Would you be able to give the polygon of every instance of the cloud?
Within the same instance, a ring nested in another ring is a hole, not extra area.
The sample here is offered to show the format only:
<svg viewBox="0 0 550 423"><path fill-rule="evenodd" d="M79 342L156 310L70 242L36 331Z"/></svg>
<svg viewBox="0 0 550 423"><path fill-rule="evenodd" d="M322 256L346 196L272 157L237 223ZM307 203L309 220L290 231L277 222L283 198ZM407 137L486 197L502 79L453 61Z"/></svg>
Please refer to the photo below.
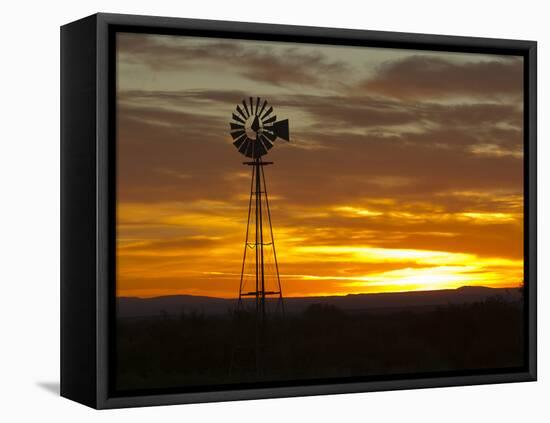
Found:
<svg viewBox="0 0 550 423"><path fill-rule="evenodd" d="M461 284L472 282L499 284L506 275L505 283L513 283L521 270L522 251L512 251L510 245L521 247L521 229L508 219L502 220L506 213L448 213L430 204L417 204L393 200L391 205L383 201L372 201L371 208L378 212L365 214L360 207L336 206L315 217L313 211L319 211L319 207L303 208L287 203L274 211L278 222L274 227L280 266L285 292L290 295L319 293L362 292L379 285L382 290L395 289L401 284L388 276L405 272L412 277L417 276L417 288L434 281L420 279L423 275L442 270L434 288L449 282L451 275L462 274ZM168 293L203 294L234 297L238 286L242 249L245 209L236 208L231 203L209 202L184 203L126 204L119 216L118 289L126 295L160 295ZM145 224L149 229L126 225L131 222ZM476 271L475 279L467 274L473 265ZM485 218L501 220L497 227ZM472 197L471 193L456 193L461 197ZM452 272L443 271L447 266L455 266ZM381 282L387 272L388 283ZM354 290L344 284L356 284ZM348 215L353 212L359 213L355 218ZM471 224L471 219L480 221Z"/></svg>
<svg viewBox="0 0 550 423"><path fill-rule="evenodd" d="M523 85L523 65L522 60L515 58L501 58L491 61L471 61L463 63L454 62L450 60L431 56L416 55L399 60L388 62L380 67L374 77L364 80L360 87L367 93L378 94L394 98L409 99L449 98L455 96L467 96L477 98L491 98L503 95L521 96Z"/></svg>
<svg viewBox="0 0 550 423"><path fill-rule="evenodd" d="M320 84L327 74L337 74L346 69L346 65L338 61L328 60L321 52L310 49L306 52L292 46L275 48L270 46L241 40L212 40L197 38L173 37L126 33L117 35L117 48L123 61L130 63L145 65L155 71L180 71L185 69L210 68L214 66L223 66L225 72L233 71L248 79L278 86L289 84L307 85Z"/></svg>
<svg viewBox="0 0 550 423"><path fill-rule="evenodd" d="M523 158L523 151L519 149L504 148L501 146L494 144L479 144L471 147L470 151L471 151L475 154L483 156L487 156L502 157L509 156L517 158Z"/></svg>
<svg viewBox="0 0 550 423"><path fill-rule="evenodd" d="M425 102L421 103L399 100L386 100L365 96L306 95L304 94L271 96L269 102L285 117L290 116L293 143L300 147L300 140L309 140L304 148L320 146L311 136L319 131L325 134L335 133L343 135L347 133L360 134L379 134L388 137L412 132L421 133L437 130L462 131L464 140L476 139L481 143L499 144L498 138L507 143L513 142L515 146L522 145L522 110L515 104L476 103L464 104L441 104ZM244 92L236 90L223 91L207 90L153 91L134 91L122 91L118 96L121 104L138 109L144 109L148 112L157 109L166 115L168 111L186 113L182 118L187 126L200 126L201 132L226 131L231 112L241 99L247 98ZM207 126L201 123L205 115L217 119L216 125ZM197 111L201 111L196 123L192 121ZM142 112L140 120L152 120ZM163 119L168 123L174 125L178 121ZM483 137L491 137L490 141ZM333 147L327 144L323 147Z"/></svg>
<svg viewBox="0 0 550 423"><path fill-rule="evenodd" d="M316 106L310 106L318 112L319 128L312 124L295 132L291 127L291 144L279 142L269 155L277 164L267 170L272 193L283 194L287 201L299 204L325 204L329 202L345 202L352 198L362 197L405 196L410 199L429 196L445 190L492 190L496 189L521 190L523 169L522 160L522 132L515 129L497 129L494 125L476 124L470 121L454 126L450 124L428 125L419 132L394 131L391 125L362 135L361 119L348 118L348 125L330 125L332 130L325 130L320 122L329 120L330 108L323 115ZM242 157L235 149L228 134L228 123L223 113L208 113L208 108L189 108L203 113L193 113L158 105L153 107L149 101L140 101L137 95L132 101L125 100L119 107L118 146L119 197L125 201L185 201L207 198L215 200L235 200L246 190L247 177L234 179L235 172L249 174L249 169L241 165ZM313 188L324 186L322 196Z"/></svg>

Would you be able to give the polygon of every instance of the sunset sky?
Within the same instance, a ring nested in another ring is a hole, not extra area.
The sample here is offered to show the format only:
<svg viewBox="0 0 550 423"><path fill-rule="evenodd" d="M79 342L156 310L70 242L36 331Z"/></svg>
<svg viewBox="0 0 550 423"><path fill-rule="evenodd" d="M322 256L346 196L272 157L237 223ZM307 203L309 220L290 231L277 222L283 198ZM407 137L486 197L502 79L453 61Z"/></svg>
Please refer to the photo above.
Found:
<svg viewBox="0 0 550 423"><path fill-rule="evenodd" d="M453 288L465 285L517 286L523 278L523 189L522 58L393 49L349 47L140 34L117 34L117 295L146 297L179 294L237 297L246 224L251 171L233 145L228 126L235 105L248 96L267 98L280 119L289 119L291 142L277 141L267 158L275 164L265 169L284 296L326 295Z"/></svg>

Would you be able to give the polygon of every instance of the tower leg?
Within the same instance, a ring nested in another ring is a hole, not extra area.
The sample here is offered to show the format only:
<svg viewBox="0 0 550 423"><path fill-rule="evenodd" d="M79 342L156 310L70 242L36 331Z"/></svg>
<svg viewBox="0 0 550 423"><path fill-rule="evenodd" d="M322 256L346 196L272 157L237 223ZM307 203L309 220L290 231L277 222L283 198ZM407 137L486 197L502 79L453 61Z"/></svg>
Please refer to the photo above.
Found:
<svg viewBox="0 0 550 423"><path fill-rule="evenodd" d="M262 352L263 348L262 343L263 321L264 310L263 293L263 279L261 263L261 250L263 246L261 244L262 231L261 220L261 191L260 176L261 168L259 159L256 159L254 164L255 172L255 218L255 254L256 258L255 265L255 277L256 287L255 291L256 307L255 337L256 347L256 366L259 377L261 375L262 367Z"/></svg>
<svg viewBox="0 0 550 423"><path fill-rule="evenodd" d="M263 224L262 201L262 185L263 173L263 168L261 158L257 158L256 161L256 183L258 207L257 209L259 230L256 232L260 234L256 244L258 249L259 245L259 283L261 287L259 295L262 326L264 324L265 316L265 277L264 254Z"/></svg>
<svg viewBox="0 0 550 423"><path fill-rule="evenodd" d="M241 273L240 279L239 292L238 303L240 308L242 305L242 295L244 276L247 251L249 245L248 241L250 222L251 213L252 209L253 188L255 177L255 172L256 168L254 166L252 169L252 175L250 189L249 203L248 210L247 225L245 239L243 257Z"/></svg>
<svg viewBox="0 0 550 423"><path fill-rule="evenodd" d="M282 288L280 277L276 252L275 242L273 234L273 230L270 209L269 204L267 187L265 179L265 175L262 171L263 192L264 191L267 213L271 240L273 252L277 281L278 285L279 299L280 304L282 313L284 314L284 306Z"/></svg>

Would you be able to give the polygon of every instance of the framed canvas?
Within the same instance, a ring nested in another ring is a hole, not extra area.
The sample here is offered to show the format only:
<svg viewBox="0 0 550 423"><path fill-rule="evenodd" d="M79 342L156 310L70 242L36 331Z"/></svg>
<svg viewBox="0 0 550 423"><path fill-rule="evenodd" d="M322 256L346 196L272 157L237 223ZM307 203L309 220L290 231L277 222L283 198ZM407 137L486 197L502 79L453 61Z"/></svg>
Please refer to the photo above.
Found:
<svg viewBox="0 0 550 423"><path fill-rule="evenodd" d="M536 380L536 42L106 14L97 14L61 27L61 395L92 407L105 408L526 381Z"/></svg>

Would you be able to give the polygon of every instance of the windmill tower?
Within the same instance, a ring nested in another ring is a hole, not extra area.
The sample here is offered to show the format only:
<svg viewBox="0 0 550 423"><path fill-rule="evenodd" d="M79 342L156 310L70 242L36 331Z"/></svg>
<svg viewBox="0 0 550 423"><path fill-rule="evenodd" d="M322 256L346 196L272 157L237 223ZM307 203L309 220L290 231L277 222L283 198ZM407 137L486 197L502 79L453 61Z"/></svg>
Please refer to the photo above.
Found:
<svg viewBox="0 0 550 423"><path fill-rule="evenodd" d="M242 105L237 105L230 124L230 132L233 139L233 143L240 153L251 159L242 163L252 168L247 224L238 296L240 307L247 298L253 298L256 315L257 319L264 323L266 315L266 298L278 298L281 308L283 298L273 233L267 188L264 167L274 163L262 159L273 146L274 141L279 138L289 141L289 129L288 120L277 121L277 117L273 113L273 107L269 106L267 101L257 97L251 98L242 100Z"/></svg>
<svg viewBox="0 0 550 423"><path fill-rule="evenodd" d="M230 133L239 152L251 160L242 163L252 168L249 198L248 214L238 297L239 309L252 305L256 323L255 342L256 369L261 373L264 340L266 329L266 312L269 298L277 299L276 305L282 312L283 298L275 246L264 167L274 163L262 159L273 146L274 141L279 138L289 142L289 129L288 120L277 121L277 117L273 113L273 107L269 106L267 100L251 97L242 101L242 105L237 105L230 124Z"/></svg>

